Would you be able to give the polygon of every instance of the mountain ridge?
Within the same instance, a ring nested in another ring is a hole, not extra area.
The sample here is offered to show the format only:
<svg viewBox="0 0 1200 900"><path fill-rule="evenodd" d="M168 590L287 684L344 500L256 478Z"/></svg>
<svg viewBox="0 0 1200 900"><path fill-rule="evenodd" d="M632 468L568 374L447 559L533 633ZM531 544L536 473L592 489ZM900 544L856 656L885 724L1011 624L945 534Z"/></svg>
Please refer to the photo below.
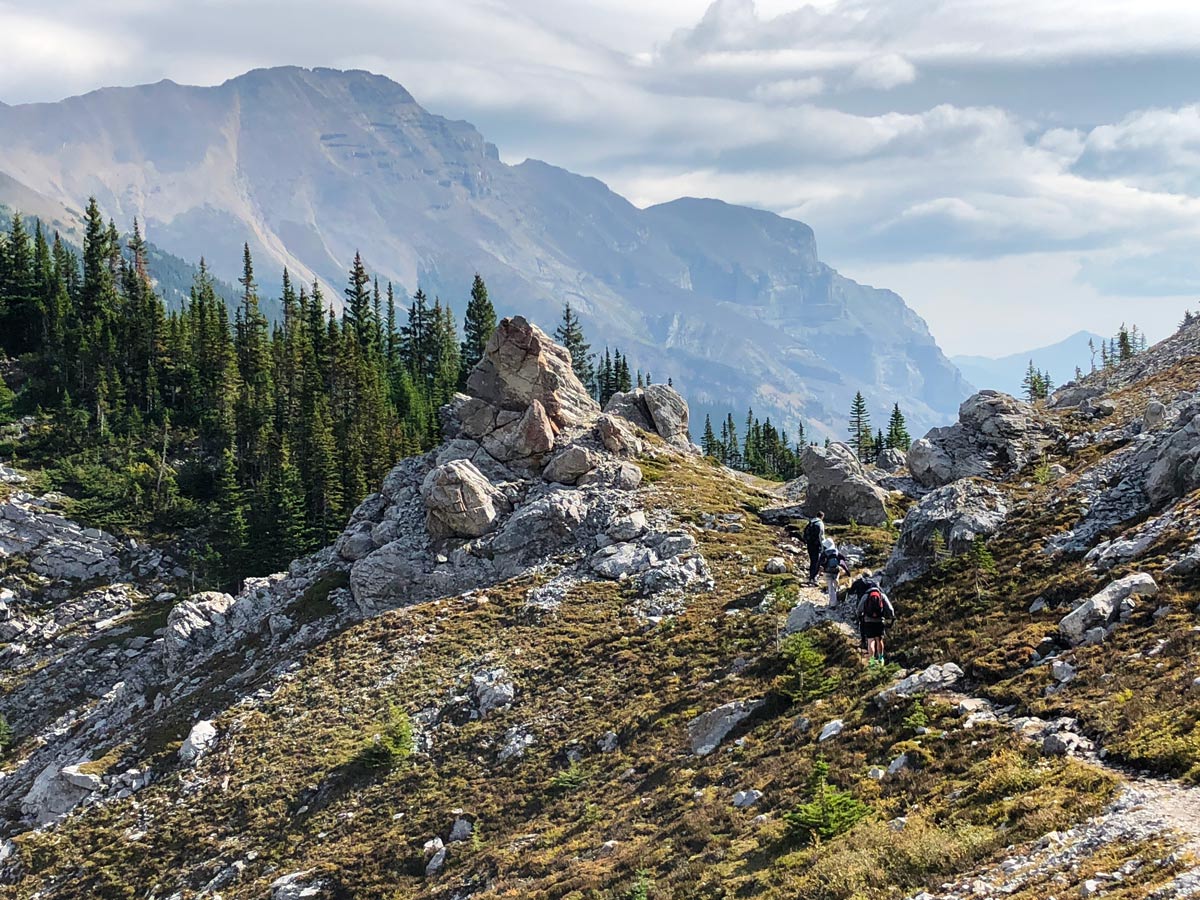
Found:
<svg viewBox="0 0 1200 900"><path fill-rule="evenodd" d="M819 261L812 229L800 222L715 200L684 198L641 210L599 181L532 158L511 166L473 125L427 112L402 85L362 70L286 68L254 70L211 88L168 83L99 90L52 104L32 104L0 109L0 127L14 138L0 149L0 173L73 208L95 194L107 214L126 224L139 217L149 239L186 260L205 256L216 274L231 281L239 274L242 242L248 242L267 285L284 265L300 280L321 279L337 297L356 250L374 271L410 294L418 285L451 301L464 295L476 270L484 276L502 314L519 308L547 326L556 321L565 300L576 307L594 344L619 346L634 366L673 378L697 405L741 413L748 405L792 429L801 420L817 435L839 433L851 396L860 389L880 416L899 401L916 431L951 419L967 388L924 324L895 294L858 285Z"/></svg>

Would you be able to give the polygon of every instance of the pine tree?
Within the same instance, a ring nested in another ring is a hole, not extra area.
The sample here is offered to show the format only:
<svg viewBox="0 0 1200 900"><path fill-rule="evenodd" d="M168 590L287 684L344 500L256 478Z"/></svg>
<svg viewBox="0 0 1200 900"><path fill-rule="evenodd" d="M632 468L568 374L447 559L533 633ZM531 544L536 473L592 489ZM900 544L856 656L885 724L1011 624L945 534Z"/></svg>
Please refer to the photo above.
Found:
<svg viewBox="0 0 1200 900"><path fill-rule="evenodd" d="M360 350L364 357L369 356L372 344L373 322L371 293L369 289L370 281L360 254L356 252L349 276L349 282L344 291L345 301L343 325L354 331Z"/></svg>
<svg viewBox="0 0 1200 900"><path fill-rule="evenodd" d="M710 457L720 459L722 455L720 447L712 428L711 417L706 414L704 430L701 445L704 455Z"/></svg>
<svg viewBox="0 0 1200 900"><path fill-rule="evenodd" d="M489 298L487 288L481 276L476 272L472 286L464 320L464 337L461 347L461 374L459 380L459 388L464 390L468 376L482 358L488 341L495 330L497 323L495 310Z"/></svg>
<svg viewBox="0 0 1200 900"><path fill-rule="evenodd" d="M849 426L848 430L850 437L849 443L861 459L866 459L873 443L870 418L865 399L860 391L855 394L851 409Z"/></svg>
<svg viewBox="0 0 1200 900"><path fill-rule="evenodd" d="M890 416L888 429L883 445L888 449L895 449L907 453L911 446L911 438L907 431L905 418L897 402Z"/></svg>
<svg viewBox="0 0 1200 900"><path fill-rule="evenodd" d="M555 332L555 339L571 354L573 371L585 386L592 384L594 380L594 372L590 348L590 344L586 342L579 319L574 313L568 301L564 305L562 320Z"/></svg>
<svg viewBox="0 0 1200 900"><path fill-rule="evenodd" d="M248 530L244 497L237 476L237 468L232 450L226 449L220 458L215 480L214 518L213 543L220 560L222 582L228 586L235 586L237 582L246 572Z"/></svg>

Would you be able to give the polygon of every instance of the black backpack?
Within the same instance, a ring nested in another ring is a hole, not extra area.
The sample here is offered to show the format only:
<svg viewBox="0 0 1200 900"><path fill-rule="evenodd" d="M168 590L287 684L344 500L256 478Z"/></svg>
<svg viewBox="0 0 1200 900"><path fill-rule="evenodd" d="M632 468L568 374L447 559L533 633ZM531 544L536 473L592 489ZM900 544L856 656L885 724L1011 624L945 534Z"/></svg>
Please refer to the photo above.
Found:
<svg viewBox="0 0 1200 900"><path fill-rule="evenodd" d="M833 574L838 572L840 565L840 556L837 550L823 550L820 559L821 566L826 573Z"/></svg>
<svg viewBox="0 0 1200 900"><path fill-rule="evenodd" d="M819 541L821 534L819 520L813 519L808 524L803 534L803 538L806 543L810 545L815 544Z"/></svg>
<svg viewBox="0 0 1200 900"><path fill-rule="evenodd" d="M877 586L871 586L867 591L864 597L862 610L863 618L882 621L887 617L887 607L883 591Z"/></svg>

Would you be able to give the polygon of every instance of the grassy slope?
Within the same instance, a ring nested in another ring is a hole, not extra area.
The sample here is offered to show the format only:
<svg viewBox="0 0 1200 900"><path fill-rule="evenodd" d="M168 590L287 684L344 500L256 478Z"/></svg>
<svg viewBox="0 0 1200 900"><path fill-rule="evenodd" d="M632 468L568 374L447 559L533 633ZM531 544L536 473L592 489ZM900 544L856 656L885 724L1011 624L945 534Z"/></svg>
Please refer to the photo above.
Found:
<svg viewBox="0 0 1200 900"><path fill-rule="evenodd" d="M311 655L263 704L223 715L220 747L193 770L170 775L133 798L74 816L56 830L19 839L27 878L8 892L20 897L163 897L176 890L179 874L211 859L208 878L236 860L247 861L243 876L220 892L227 898L260 898L275 876L304 868L326 873L338 897L449 897L466 882L479 886L474 898L574 898L663 897L898 898L1101 808L1115 787L1112 778L1076 762L1043 759L1005 730L954 731L913 746L912 708L877 710L867 700L880 683L839 635L823 634L817 642L839 684L830 697L797 705L776 691L783 668L776 641L793 583L756 571L786 535L748 518L744 533L698 535L719 584L714 594L695 597L687 614L658 628L627 618L619 585L585 584L550 621L532 625L520 614L529 579L489 590L487 603L451 600L394 612L356 626ZM392 703L414 713L463 690L468 674L482 665L506 665L520 687L516 704L481 721L433 731L433 756L415 756L390 773L362 769L358 754ZM946 627L955 576L948 572L920 597L904 597L911 611L902 636L910 659L952 658L985 674L996 693L1018 690L995 660L1018 656L1040 629L1037 622L1003 639L999 615L980 610L970 628ZM817 849L788 839L781 815L803 798L812 761L825 755L833 781L872 806L873 816ZM763 498L700 462L683 468L646 463L653 499L691 521L704 512L751 511ZM767 705L707 759L687 753L687 721L730 699L767 697ZM444 837L458 807L479 818L476 840L452 846L446 871L438 879L424 879L421 845L436 833ZM515 724L527 724L538 739L522 761L495 763L498 738ZM172 755L187 727L182 719L113 765ZM880 784L864 775L908 749L926 765ZM1148 867L1107 896L1138 898L1167 871ZM958 722L947 707L931 700L922 709L935 733ZM758 808L736 811L729 800L742 787L765 792ZM816 731L835 716L846 721L844 735L817 748ZM1014 618L1028 601L1004 591L989 603ZM597 754L593 742L609 728L621 735L618 753ZM1072 875L1079 884L1093 871L1121 864L1105 852ZM574 746L585 754L581 766L569 771L564 752ZM1122 858L1156 854L1159 848L1121 847ZM886 822L906 814L907 828L893 832ZM1015 896L1026 900L1045 895L1036 887ZM799 715L812 719L807 730L794 727Z"/></svg>

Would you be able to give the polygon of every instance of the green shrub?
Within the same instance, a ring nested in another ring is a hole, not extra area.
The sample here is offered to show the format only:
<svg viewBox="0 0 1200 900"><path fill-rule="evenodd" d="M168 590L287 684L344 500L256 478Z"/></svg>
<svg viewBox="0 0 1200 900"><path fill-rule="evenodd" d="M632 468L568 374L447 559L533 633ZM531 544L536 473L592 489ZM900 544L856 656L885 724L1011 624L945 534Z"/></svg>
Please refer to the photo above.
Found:
<svg viewBox="0 0 1200 900"><path fill-rule="evenodd" d="M870 814L871 808L852 795L828 783L829 766L822 758L814 763L807 790L809 799L783 815L792 838L805 843L819 843L844 833Z"/></svg>
<svg viewBox="0 0 1200 900"><path fill-rule="evenodd" d="M407 714L400 708L393 706L389 710L388 719L369 739L360 756L363 763L367 768L389 770L393 769L402 761L411 755L414 748L413 732L411 722Z"/></svg>
<svg viewBox="0 0 1200 900"><path fill-rule="evenodd" d="M558 772L549 780L549 789L555 793L568 793L576 791L585 785L589 777L586 771L576 762L572 762L567 769Z"/></svg>
<svg viewBox="0 0 1200 900"><path fill-rule="evenodd" d="M649 877L648 872L644 870L640 870L636 874L634 882L628 895L629 900L649 900L651 890L653 889L653 882Z"/></svg>
<svg viewBox="0 0 1200 900"><path fill-rule="evenodd" d="M0 757L5 756L16 740L12 728L3 714L0 714Z"/></svg>
<svg viewBox="0 0 1200 900"><path fill-rule="evenodd" d="M903 721L903 725L905 729L915 732L918 728L927 727L928 723L928 718L922 700L918 698L913 700L907 715Z"/></svg>
<svg viewBox="0 0 1200 900"><path fill-rule="evenodd" d="M795 702L807 702L827 696L834 690L838 681L836 675L830 674L826 655L807 634L799 633L788 636L782 643L781 653L787 662L787 667L779 683L779 690Z"/></svg>

